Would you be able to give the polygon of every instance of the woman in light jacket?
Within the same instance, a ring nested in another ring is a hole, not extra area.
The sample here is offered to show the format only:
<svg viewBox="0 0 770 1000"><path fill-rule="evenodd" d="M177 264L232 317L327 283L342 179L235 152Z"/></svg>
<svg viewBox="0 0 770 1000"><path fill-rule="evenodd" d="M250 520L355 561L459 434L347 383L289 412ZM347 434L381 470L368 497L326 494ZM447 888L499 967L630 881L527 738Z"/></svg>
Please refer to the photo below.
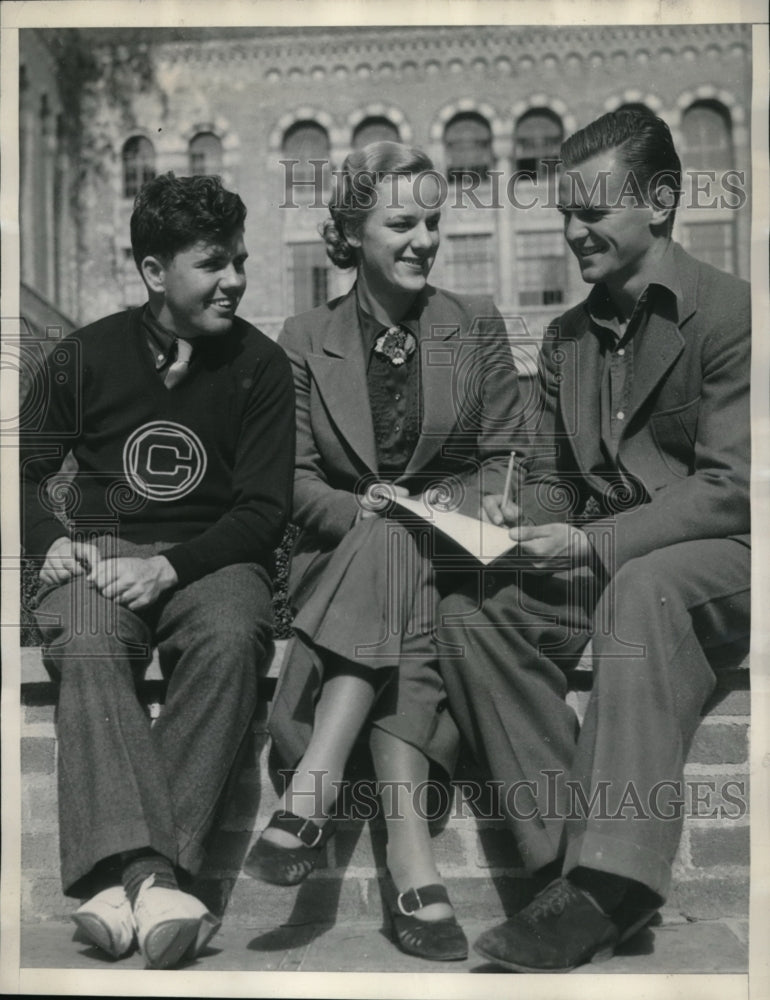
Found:
<svg viewBox="0 0 770 1000"><path fill-rule="evenodd" d="M268 724L275 747L294 774L276 812L246 861L247 872L279 884L296 884L310 872L333 828L328 818L353 744L366 725L387 823L387 899L395 941L404 951L434 960L466 958L467 940L455 917L435 863L428 826L409 793L427 780L431 761L452 775L458 733L446 709L433 632L437 590L429 555L418 536L388 518L382 496L430 494L479 517L481 494L501 492L508 454L521 438L516 375L502 319L489 298L448 293L426 283L439 246L440 203L447 187L423 152L392 142L376 142L348 155L323 233L329 257L340 268L356 267L356 283L347 295L287 321L279 341L292 361L297 401L297 450L293 519L301 530L293 554L289 591L297 618ZM409 783L399 802L392 801L394 782ZM387 822L394 805L401 818Z"/></svg>

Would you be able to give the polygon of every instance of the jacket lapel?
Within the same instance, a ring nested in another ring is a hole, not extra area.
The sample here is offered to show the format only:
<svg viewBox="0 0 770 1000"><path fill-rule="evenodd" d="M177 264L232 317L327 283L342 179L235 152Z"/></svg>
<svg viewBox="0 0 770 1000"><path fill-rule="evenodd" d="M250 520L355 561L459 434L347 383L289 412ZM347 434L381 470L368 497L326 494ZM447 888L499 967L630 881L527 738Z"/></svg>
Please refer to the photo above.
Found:
<svg viewBox="0 0 770 1000"><path fill-rule="evenodd" d="M375 472L377 465L374 432L368 398L366 375L366 364L358 321L354 288L334 311L320 340L320 353L309 356L308 362L329 417L339 435L369 469Z"/></svg>
<svg viewBox="0 0 770 1000"><path fill-rule="evenodd" d="M635 349L633 386L628 423L644 404L660 381L684 350L684 339L680 328L696 312L698 274L697 263L677 244L673 245L673 260L681 284L682 298L677 311L672 297L667 313L653 313Z"/></svg>
<svg viewBox="0 0 770 1000"><path fill-rule="evenodd" d="M427 466L444 443L458 419L458 408L462 402L456 399L458 388L456 381L458 353L462 345L457 343L460 326L448 317L442 322L441 311L432 307L433 298L428 298L419 319L418 331L423 419L420 436L405 470L405 475L412 474Z"/></svg>
<svg viewBox="0 0 770 1000"><path fill-rule="evenodd" d="M587 473L594 466L596 459L596 448L601 439L601 387L603 363L598 337L591 331L588 314L584 311L581 318L581 324L573 340L568 339L560 346L566 355L566 371L572 370L575 376L562 379L559 399L564 426L577 460L578 467ZM574 364L570 365L570 351L575 351ZM559 447L566 447L566 442Z"/></svg>
<svg viewBox="0 0 770 1000"><path fill-rule="evenodd" d="M684 340L674 319L654 312L634 349L634 374L629 411L625 426L629 425L666 373L671 367L684 349Z"/></svg>

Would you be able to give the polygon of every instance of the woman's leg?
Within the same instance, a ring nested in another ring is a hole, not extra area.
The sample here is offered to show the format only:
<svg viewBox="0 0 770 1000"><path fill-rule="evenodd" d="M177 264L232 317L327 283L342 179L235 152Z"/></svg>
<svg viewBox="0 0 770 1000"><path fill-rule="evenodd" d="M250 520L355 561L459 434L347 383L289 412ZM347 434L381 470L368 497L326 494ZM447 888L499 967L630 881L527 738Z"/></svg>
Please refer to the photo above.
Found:
<svg viewBox="0 0 770 1000"><path fill-rule="evenodd" d="M279 803L278 810L287 810L304 818L312 819L320 825L336 799L339 786L334 783L342 781L346 764L355 741L370 712L375 697L374 674L370 674L371 680L341 660L326 669L323 687L316 708L313 731L305 753ZM262 837L281 846L296 847L301 841L293 834L270 826L263 832Z"/></svg>
<svg viewBox="0 0 770 1000"><path fill-rule="evenodd" d="M371 730L370 743L376 775L380 786L380 800L385 814L388 837L387 848L387 864L398 892L442 882L435 861L427 819L414 808L413 791L428 779L429 763L423 752L417 748L375 725ZM413 915L422 920L438 920L452 915L452 907L445 903L434 903L414 911Z"/></svg>

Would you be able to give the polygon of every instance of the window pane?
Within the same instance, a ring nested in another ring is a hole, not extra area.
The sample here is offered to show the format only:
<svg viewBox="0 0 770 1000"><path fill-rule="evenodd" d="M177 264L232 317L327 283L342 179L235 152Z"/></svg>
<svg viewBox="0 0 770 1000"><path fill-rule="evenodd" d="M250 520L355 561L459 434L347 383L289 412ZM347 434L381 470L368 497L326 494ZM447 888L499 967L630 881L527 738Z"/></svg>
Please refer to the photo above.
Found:
<svg viewBox="0 0 770 1000"><path fill-rule="evenodd" d="M311 159L328 159L329 153L329 140L325 129L313 122L300 122L292 126L287 132L284 138L283 150L284 158L289 159L295 159L300 161L295 170L307 165L307 161Z"/></svg>
<svg viewBox="0 0 770 1000"><path fill-rule="evenodd" d="M450 177L459 177L468 172L485 178L492 164L492 140L490 126L480 115L469 113L456 116L447 127L445 133L448 173Z"/></svg>
<svg viewBox="0 0 770 1000"><path fill-rule="evenodd" d="M123 192L125 197L135 197L141 187L155 176L155 152L152 143L146 137L132 137L124 144L122 157L123 163Z"/></svg>
<svg viewBox="0 0 770 1000"><path fill-rule="evenodd" d="M284 166L287 199L298 198L302 200L312 200L315 192L312 186L316 179L316 168L309 160L323 161L327 166L322 173L324 189L328 182L328 167L330 157L330 142L326 130L315 122L306 121L296 123L285 133L282 159L296 162Z"/></svg>
<svg viewBox="0 0 770 1000"><path fill-rule="evenodd" d="M542 162L545 159L558 159L563 135L563 128L559 117L544 108L526 113L518 122L515 132L516 169L542 176L546 175L546 169Z"/></svg>
<svg viewBox="0 0 770 1000"><path fill-rule="evenodd" d="M520 233L517 238L517 273L519 292L519 303L523 306L543 306L563 303L566 284L565 251L562 230L553 230L544 232Z"/></svg>
<svg viewBox="0 0 770 1000"><path fill-rule="evenodd" d="M399 142L400 138L398 130L394 124L384 117L372 117L363 121L355 130L353 138L353 147L358 149L372 142L385 140Z"/></svg>
<svg viewBox="0 0 770 1000"><path fill-rule="evenodd" d="M191 141L189 147L189 173L194 176L199 175L220 174L222 170L222 149L221 142L217 136L210 132L203 132L197 134Z"/></svg>
<svg viewBox="0 0 770 1000"><path fill-rule="evenodd" d="M291 282L293 298L293 309L296 313L306 311L326 302L328 298L328 260L324 244L310 243L291 245Z"/></svg>
<svg viewBox="0 0 770 1000"><path fill-rule="evenodd" d="M684 144L685 148L684 159L686 168L703 169L719 171L732 167L732 147L730 119L726 110L716 103L700 102L691 106L685 113L683 121Z"/></svg>
<svg viewBox="0 0 770 1000"><path fill-rule="evenodd" d="M727 272L734 273L735 269L735 241L734 230L732 221L708 223L691 223L684 226L682 242L686 249L699 259Z"/></svg>
<svg viewBox="0 0 770 1000"><path fill-rule="evenodd" d="M495 275L492 251L492 237L486 234L482 235L452 235L448 237L445 269L448 287L454 291L475 294L495 294Z"/></svg>

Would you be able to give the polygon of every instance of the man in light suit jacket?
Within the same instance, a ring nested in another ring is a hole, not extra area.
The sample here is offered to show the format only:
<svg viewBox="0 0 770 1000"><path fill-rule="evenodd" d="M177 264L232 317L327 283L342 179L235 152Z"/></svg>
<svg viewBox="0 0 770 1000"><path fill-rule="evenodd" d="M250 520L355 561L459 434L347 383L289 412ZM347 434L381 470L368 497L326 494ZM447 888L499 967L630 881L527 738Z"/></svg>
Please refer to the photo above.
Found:
<svg viewBox="0 0 770 1000"><path fill-rule="evenodd" d="M564 142L560 198L566 238L592 291L585 301L559 318L545 336L541 359L542 409L534 447L521 468L517 505L501 495L485 503L491 520L508 524L519 543L516 570L486 578L483 595L469 588L442 601L443 639L461 652L442 654L442 670L452 710L467 740L501 785L500 802L523 862L547 884L527 907L475 943L480 954L506 969L558 973L612 954L615 946L645 924L666 898L686 804L682 768L704 704L715 687L714 660L749 634L750 297L748 284L694 259L670 239L682 172L666 123L648 112L620 111L603 116ZM582 728L565 700L567 676L590 638L595 680Z"/></svg>

